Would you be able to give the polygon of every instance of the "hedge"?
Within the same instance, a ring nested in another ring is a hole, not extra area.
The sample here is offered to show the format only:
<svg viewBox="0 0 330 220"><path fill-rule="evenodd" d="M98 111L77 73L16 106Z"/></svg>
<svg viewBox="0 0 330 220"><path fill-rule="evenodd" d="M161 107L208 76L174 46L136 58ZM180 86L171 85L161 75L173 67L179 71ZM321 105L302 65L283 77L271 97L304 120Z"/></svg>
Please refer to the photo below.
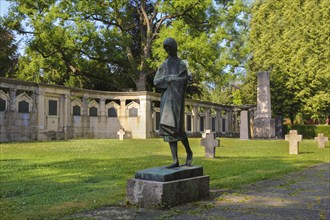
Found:
<svg viewBox="0 0 330 220"><path fill-rule="evenodd" d="M304 136L302 137L305 139L314 139L318 134L319 133L324 133L324 137L325 136L330 138L330 126L328 125L305 125L295 124L293 125L287 125L287 127L285 126L283 126L287 128L283 128L284 134L290 133L289 132L289 130L297 130L299 135L300 134Z"/></svg>

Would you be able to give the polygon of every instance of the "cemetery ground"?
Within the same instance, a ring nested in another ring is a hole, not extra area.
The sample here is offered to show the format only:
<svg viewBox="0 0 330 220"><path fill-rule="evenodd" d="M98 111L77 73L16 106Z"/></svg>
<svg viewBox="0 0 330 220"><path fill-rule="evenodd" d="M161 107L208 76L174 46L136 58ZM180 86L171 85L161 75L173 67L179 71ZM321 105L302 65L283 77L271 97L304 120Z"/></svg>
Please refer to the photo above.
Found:
<svg viewBox="0 0 330 220"><path fill-rule="evenodd" d="M127 179L134 177L135 171L158 166L162 166L172 163L169 146L160 139L136 140L127 139L123 141L111 139L89 139L85 140L53 141L47 142L0 143L1 153L0 200L0 212L3 219L56 219L89 210L110 206L125 206L126 184ZM205 159L205 148L200 145L200 138L189 138L191 146L194 153L194 160L193 165L201 165L204 169L204 174L210 176L210 191L221 191L238 189L261 180L271 180L316 164L330 161L330 152L329 141L324 149L318 148L315 140L303 140L300 145L299 155L289 155L288 141L280 140L245 140L221 138L220 147L216 149L216 159ZM179 155L181 164L185 161L185 154L183 146L179 144Z"/></svg>

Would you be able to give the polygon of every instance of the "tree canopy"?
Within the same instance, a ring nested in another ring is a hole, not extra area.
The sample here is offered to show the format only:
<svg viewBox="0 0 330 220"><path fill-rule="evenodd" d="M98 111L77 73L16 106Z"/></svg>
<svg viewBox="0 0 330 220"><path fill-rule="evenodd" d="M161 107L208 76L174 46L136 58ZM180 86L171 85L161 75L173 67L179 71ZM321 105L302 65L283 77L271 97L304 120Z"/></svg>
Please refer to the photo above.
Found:
<svg viewBox="0 0 330 220"><path fill-rule="evenodd" d="M329 64L330 50L329 40L330 32L330 0L302 0L298 1L286 0L274 1L266 0L264 1L255 1L252 11L252 18L250 24L250 34L249 41L252 53L249 63L249 74L246 79L244 99L248 102L254 102L255 98L255 90L252 92L251 88L256 84L256 73L260 71L269 71L271 74L271 100L274 113L283 115L292 119L297 115L307 118L312 117L327 117L330 111L330 68Z"/></svg>
<svg viewBox="0 0 330 220"><path fill-rule="evenodd" d="M12 77L14 74L17 68L18 58L17 49L17 45L15 44L14 37L13 33L7 28L0 23L0 76L5 77ZM1 17L0 20L1 22Z"/></svg>
<svg viewBox="0 0 330 220"><path fill-rule="evenodd" d="M161 43L165 37L171 36L177 39L181 51L180 56L188 61L195 78L195 91L201 93L203 86L201 82L216 76L221 76L225 67L233 68L241 64L235 59L240 55L237 51L240 43L234 26L244 19L237 18L245 8L241 0L224 0L220 1L202 0L169 1L151 0L124 0L118 1L102 0L98 1L78 0L54 0L50 1L36 0L12 0L9 13L5 20L4 24L19 34L24 35L28 46L25 53L21 58L17 78L25 79L40 82L46 82L78 87L90 88L106 90L117 90L130 88L134 90L153 90L152 79L158 64L164 60L164 53ZM225 17L223 12L227 13L231 18Z"/></svg>
<svg viewBox="0 0 330 220"><path fill-rule="evenodd" d="M274 114L292 118L298 115L304 117L321 119L328 116L330 111L330 67L329 63L330 51L329 39L330 33L330 0L254 0L165 0L99 0L95 1L81 0L10 0L11 6L8 14L0 20L0 35L4 40L0 46L7 49L1 51L1 64L1 74L10 77L38 82L43 82L92 89L117 91L124 90L145 90L154 91L152 80L157 67L167 57L161 42L167 37L173 37L178 41L180 58L187 60L193 79L188 92L192 97L224 104L256 104L256 76L258 71L269 71L271 75L271 100ZM13 32L23 38L27 46L23 55L17 56Z"/></svg>

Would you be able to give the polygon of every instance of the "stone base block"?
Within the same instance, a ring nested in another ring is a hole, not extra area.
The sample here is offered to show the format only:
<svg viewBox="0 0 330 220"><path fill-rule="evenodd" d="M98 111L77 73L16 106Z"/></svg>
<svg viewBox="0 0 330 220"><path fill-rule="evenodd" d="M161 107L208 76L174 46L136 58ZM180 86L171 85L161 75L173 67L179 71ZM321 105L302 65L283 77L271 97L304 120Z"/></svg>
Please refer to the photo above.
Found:
<svg viewBox="0 0 330 220"><path fill-rule="evenodd" d="M186 202L195 201L208 196L209 194L209 176L199 176L195 177L171 181L165 182L151 181L138 179L129 179L127 182L127 199L129 203L145 208L161 208L172 207Z"/></svg>
<svg viewBox="0 0 330 220"><path fill-rule="evenodd" d="M275 138L275 120L270 118L258 118L254 119L253 129L254 131L254 138L266 139L270 139Z"/></svg>
<svg viewBox="0 0 330 220"><path fill-rule="evenodd" d="M199 176L203 176L203 167L201 166L179 166L181 167L170 168L170 169L163 167L156 167L150 168L143 170L137 171L135 174L135 178L137 179L153 181L157 181L164 182L195 177Z"/></svg>

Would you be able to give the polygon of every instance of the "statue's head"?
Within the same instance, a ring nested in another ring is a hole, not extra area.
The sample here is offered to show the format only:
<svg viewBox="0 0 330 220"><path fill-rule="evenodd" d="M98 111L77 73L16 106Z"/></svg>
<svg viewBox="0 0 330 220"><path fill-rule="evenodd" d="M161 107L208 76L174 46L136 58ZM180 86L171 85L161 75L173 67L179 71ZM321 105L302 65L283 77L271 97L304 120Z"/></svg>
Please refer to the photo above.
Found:
<svg viewBox="0 0 330 220"><path fill-rule="evenodd" d="M174 38L169 37L164 40L163 45L164 49L167 51L168 55L172 57L176 57L177 55L177 43Z"/></svg>

